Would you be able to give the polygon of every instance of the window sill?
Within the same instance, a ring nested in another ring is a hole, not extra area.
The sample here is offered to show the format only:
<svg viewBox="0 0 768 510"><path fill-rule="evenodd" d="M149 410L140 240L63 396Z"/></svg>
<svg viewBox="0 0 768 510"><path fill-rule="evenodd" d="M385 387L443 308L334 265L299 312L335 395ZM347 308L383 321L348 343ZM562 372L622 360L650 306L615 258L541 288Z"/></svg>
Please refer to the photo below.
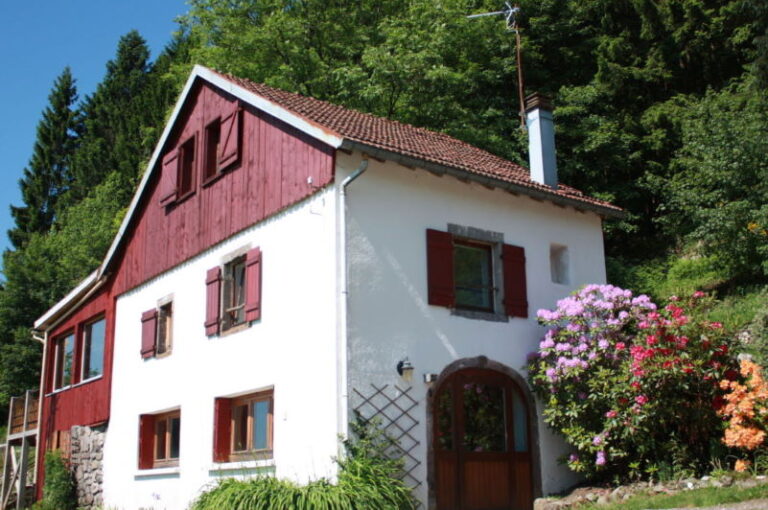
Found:
<svg viewBox="0 0 768 510"><path fill-rule="evenodd" d="M220 331L219 336L224 337L244 330L250 327L251 323L247 321L242 323L231 327L225 330Z"/></svg>
<svg viewBox="0 0 768 510"><path fill-rule="evenodd" d="M267 459L257 459L231 462L215 463L208 468L209 472L218 472L241 471L258 470L268 468L274 468L275 466L274 458Z"/></svg>
<svg viewBox="0 0 768 510"><path fill-rule="evenodd" d="M103 378L103 374L100 374L100 375L81 381L70 387L77 387L85 385L90 383L95 382Z"/></svg>
<svg viewBox="0 0 768 510"><path fill-rule="evenodd" d="M140 470L134 475L134 479L138 479L159 477L172 478L179 477L181 471L179 466L169 466L167 467L161 467L148 469L144 469Z"/></svg>
<svg viewBox="0 0 768 510"><path fill-rule="evenodd" d="M211 185L223 177L224 173L223 171L217 170L215 174L204 179L201 184L201 187L205 188Z"/></svg>
<svg viewBox="0 0 768 510"><path fill-rule="evenodd" d="M483 311L462 309L452 308L450 314L456 316L478 320L483 320L493 322L509 322L509 317L504 313L499 313Z"/></svg>

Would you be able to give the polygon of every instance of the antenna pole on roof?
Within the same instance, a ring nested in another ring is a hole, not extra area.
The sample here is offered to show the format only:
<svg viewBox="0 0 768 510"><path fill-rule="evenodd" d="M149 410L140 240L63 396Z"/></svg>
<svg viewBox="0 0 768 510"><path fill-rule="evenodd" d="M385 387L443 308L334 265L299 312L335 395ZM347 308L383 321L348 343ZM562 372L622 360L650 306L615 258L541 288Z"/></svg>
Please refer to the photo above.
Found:
<svg viewBox="0 0 768 510"><path fill-rule="evenodd" d="M518 17L521 11L517 3L513 6L507 0L503 10L477 14L467 16L468 19L500 15L504 16L507 26L507 30L511 31L515 33L516 47L516 57L518 80L518 92L520 125L521 129L525 129L524 83L522 64L521 40L518 21Z"/></svg>

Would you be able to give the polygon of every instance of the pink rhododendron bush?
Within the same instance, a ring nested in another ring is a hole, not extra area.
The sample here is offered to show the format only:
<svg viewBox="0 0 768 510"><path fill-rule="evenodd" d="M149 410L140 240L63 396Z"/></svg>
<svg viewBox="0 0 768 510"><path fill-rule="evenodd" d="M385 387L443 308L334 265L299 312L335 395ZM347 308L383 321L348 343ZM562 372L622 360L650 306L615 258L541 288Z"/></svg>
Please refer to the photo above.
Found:
<svg viewBox="0 0 768 510"><path fill-rule="evenodd" d="M723 426L718 410L723 404L720 380L738 378L737 364L731 350L730 341L719 323L708 322L701 318L709 300L701 291L686 299L671 298L666 306L658 307L645 295L633 296L631 291L608 285L590 285L558 302L556 310L539 310L539 322L548 328L537 352L532 354L528 368L531 384L544 403L543 415L546 423L565 438L575 451L567 460L569 467L593 478L632 478L652 476L660 469L669 473L683 471L702 472L708 468L715 449L720 448Z"/></svg>

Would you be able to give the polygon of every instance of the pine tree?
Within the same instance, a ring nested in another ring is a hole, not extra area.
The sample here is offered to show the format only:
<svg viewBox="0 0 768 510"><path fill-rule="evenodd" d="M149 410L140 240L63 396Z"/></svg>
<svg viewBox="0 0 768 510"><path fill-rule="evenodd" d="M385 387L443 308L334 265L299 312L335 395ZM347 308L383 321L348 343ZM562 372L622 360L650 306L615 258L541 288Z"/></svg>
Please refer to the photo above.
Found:
<svg viewBox="0 0 768 510"><path fill-rule="evenodd" d="M11 213L17 225L7 233L15 248L23 247L28 241L30 234L37 232L46 232L51 226L57 214L57 203L60 196L67 188L70 177L69 173L72 157L77 145L77 139L80 129L79 119L74 105L77 100L77 90L70 70L67 66L56 80L49 96L49 103L37 127L37 135L29 165L24 170L20 185L24 206L11 206Z"/></svg>

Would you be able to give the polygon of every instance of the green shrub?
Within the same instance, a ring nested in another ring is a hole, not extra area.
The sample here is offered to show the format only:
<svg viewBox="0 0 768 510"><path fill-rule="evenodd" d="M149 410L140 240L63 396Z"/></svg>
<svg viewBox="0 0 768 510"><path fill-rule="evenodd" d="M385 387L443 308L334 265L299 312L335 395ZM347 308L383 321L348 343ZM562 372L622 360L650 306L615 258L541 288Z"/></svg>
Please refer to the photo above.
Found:
<svg viewBox="0 0 768 510"><path fill-rule="evenodd" d="M290 481L263 476L247 480L224 479L211 490L204 493L193 503L192 510L412 510L416 508L409 490L397 476L401 468L401 462L391 459L391 454L397 449L396 444L390 440L373 424L358 421L353 427L354 438L345 442L347 457L338 460L339 470L337 484L324 478L302 486Z"/></svg>
<svg viewBox="0 0 768 510"><path fill-rule="evenodd" d="M70 471L66 461L59 451L52 451L45 454L45 483L43 489L43 498L37 506L38 510L75 510L77 506L76 486L73 475Z"/></svg>

